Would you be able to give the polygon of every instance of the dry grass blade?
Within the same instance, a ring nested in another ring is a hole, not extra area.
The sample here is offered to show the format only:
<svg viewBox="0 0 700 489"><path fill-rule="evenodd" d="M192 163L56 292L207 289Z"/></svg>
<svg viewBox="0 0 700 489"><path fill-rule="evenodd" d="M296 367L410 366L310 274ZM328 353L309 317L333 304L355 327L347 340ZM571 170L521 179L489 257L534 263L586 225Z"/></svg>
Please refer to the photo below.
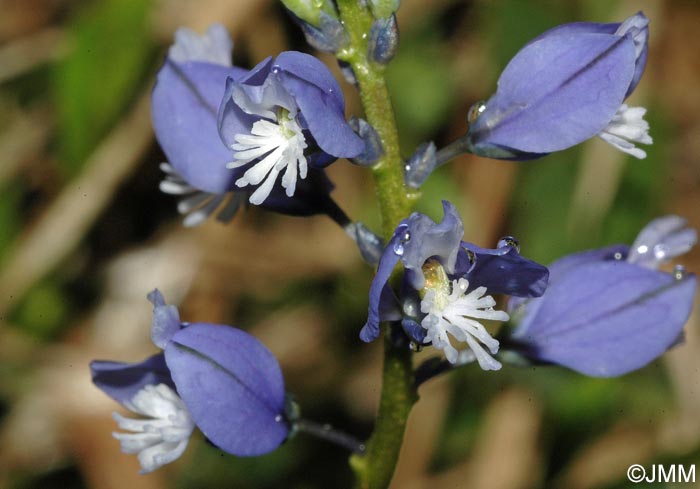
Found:
<svg viewBox="0 0 700 489"><path fill-rule="evenodd" d="M595 440L579 454L558 479L554 486L561 489L587 489L608 487L611 483L624 480L626 469L633 464L645 464L655 453L653 433L643 430L621 425Z"/></svg>
<svg viewBox="0 0 700 489"><path fill-rule="evenodd" d="M674 388L677 406L677 414L659 427L658 441L661 450L670 453L687 453L697 448L700 444L700 418L698 414L700 410L700 392L697 388L700 377L700 317L696 300L695 308L686 325L684 343L670 351L664 358L671 382Z"/></svg>
<svg viewBox="0 0 700 489"><path fill-rule="evenodd" d="M467 487L473 489L524 489L536 487L536 482L540 476L538 472L540 466L539 457L538 440L541 424L541 409L528 392L512 388L499 396L484 410L487 414L475 444L475 449L469 460L464 464L436 477L425 487L440 488Z"/></svg>
<svg viewBox="0 0 700 489"><path fill-rule="evenodd" d="M149 96L143 95L131 112L97 149L87 162L83 174L68 185L29 231L20 237L13 247L6 266L0 273L0 315L4 314L36 282L61 262L78 244L95 220L109 203L119 185L137 165L152 139Z"/></svg>
<svg viewBox="0 0 700 489"><path fill-rule="evenodd" d="M469 241L488 247L495 245L499 237L500 230L505 227L508 210L509 199L512 194L518 167L507 162L491 160L465 155L455 159L453 170L458 176L459 180L464 182L465 193L468 203L465 209L461 209L465 224L465 235ZM483 182L490 182L484 186Z"/></svg>
<svg viewBox="0 0 700 489"><path fill-rule="evenodd" d="M434 447L438 441L440 433L449 404L449 380L447 376L435 379L421 387L420 392L421 399L414 407L411 413L395 474L390 488L401 489L418 489L432 487L426 475L429 468Z"/></svg>
<svg viewBox="0 0 700 489"><path fill-rule="evenodd" d="M13 41L0 48L0 83L28 72L40 65L60 58L68 52L68 47L63 30L50 28Z"/></svg>
<svg viewBox="0 0 700 489"><path fill-rule="evenodd" d="M200 255L193 242L178 230L152 245L133 249L116 257L105 267L106 289L102 301L86 320L72 327L72 332L59 344L37 346L8 328L0 333L0 356L7 365L17 365L18 378L2 384L3 398L11 401L10 409L0 426L0 474L27 473L41 474L65 465L71 459L77 463L88 487L107 488L156 489L166 487L164 471L144 477L139 475L136 457L120 453L119 444L110 434L117 428L109 414L119 406L91 383L88 366L90 361L98 358L138 361L153 353L155 348L148 340L153 309L144 296L157 284L169 301L176 304L187 291L197 270Z"/></svg>
<svg viewBox="0 0 700 489"><path fill-rule="evenodd" d="M166 471L162 470L144 476L139 473L139 467L136 457L121 453L117 442L110 434L115 428L113 420L108 417L87 416L83 418L71 420L68 431L73 450L86 482L86 487L96 489L122 489L126 487L130 489L164 489L168 488Z"/></svg>
<svg viewBox="0 0 700 489"><path fill-rule="evenodd" d="M609 145L599 140L593 140L586 144L575 188L568 221L568 232L571 241L576 242L580 236L596 232L604 218L609 212L619 189L626 158L623 153L611 149Z"/></svg>
<svg viewBox="0 0 700 489"><path fill-rule="evenodd" d="M9 122L7 130L0 135L0 155L2 155L2 165L0 165L0 184L12 178L24 163L39 153L46 144L52 129L52 122L45 108L39 108L27 113L19 113ZM0 70L2 70L2 63L0 59Z"/></svg>
<svg viewBox="0 0 700 489"><path fill-rule="evenodd" d="M187 0L163 0L158 2L154 29L159 37L169 42L172 38L172 33L181 26L186 26L198 31L203 31L213 22L221 23L227 26L235 39L242 28L251 22L251 18L268 7L270 2L266 0L208 0L195 2Z"/></svg>

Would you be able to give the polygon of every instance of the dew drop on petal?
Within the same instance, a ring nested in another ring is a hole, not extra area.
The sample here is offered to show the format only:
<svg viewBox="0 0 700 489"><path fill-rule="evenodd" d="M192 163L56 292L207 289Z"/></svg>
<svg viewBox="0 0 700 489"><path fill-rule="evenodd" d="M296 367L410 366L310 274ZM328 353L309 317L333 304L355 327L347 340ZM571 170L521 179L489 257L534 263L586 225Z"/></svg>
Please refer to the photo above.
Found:
<svg viewBox="0 0 700 489"><path fill-rule="evenodd" d="M501 238L498 242L497 247L500 248L506 246L513 248L518 252L520 252L520 244L518 240L512 236L506 236Z"/></svg>
<svg viewBox="0 0 700 489"><path fill-rule="evenodd" d="M409 349L414 352L418 352L422 351L423 347L422 345L415 341L411 341L409 344Z"/></svg>
<svg viewBox="0 0 700 489"><path fill-rule="evenodd" d="M471 106L468 112L467 117L467 123L472 124L486 109L486 105L484 101L478 101Z"/></svg>
<svg viewBox="0 0 700 489"><path fill-rule="evenodd" d="M669 251L668 246L662 243L658 243L660 244L656 244L653 248L653 253L656 260L660 261L664 260L667 256Z"/></svg>
<svg viewBox="0 0 700 489"><path fill-rule="evenodd" d="M615 252L613 256L614 260L618 261L622 260L623 256L621 252Z"/></svg>
<svg viewBox="0 0 700 489"><path fill-rule="evenodd" d="M684 266L682 265L677 265L674 267L674 271L673 273L674 279L678 280L682 280L685 276L686 274L686 270Z"/></svg>
<svg viewBox="0 0 700 489"><path fill-rule="evenodd" d="M393 247L393 250L396 255L401 256L404 254L404 244L410 241L411 237L410 232L406 230L401 237L400 240L395 243Z"/></svg>
<svg viewBox="0 0 700 489"><path fill-rule="evenodd" d="M283 419L282 415L279 414L275 416L275 420L277 423L281 423L283 420Z"/></svg>
<svg viewBox="0 0 700 489"><path fill-rule="evenodd" d="M646 254L649 250L649 248L647 245L643 244L639 246L638 245L636 252L640 255Z"/></svg>

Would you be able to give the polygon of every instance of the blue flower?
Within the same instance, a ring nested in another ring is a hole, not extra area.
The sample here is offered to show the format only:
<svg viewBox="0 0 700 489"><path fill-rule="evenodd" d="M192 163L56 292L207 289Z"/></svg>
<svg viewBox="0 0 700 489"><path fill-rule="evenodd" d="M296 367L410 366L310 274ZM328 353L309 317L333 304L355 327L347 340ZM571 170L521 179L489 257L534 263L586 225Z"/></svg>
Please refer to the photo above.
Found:
<svg viewBox="0 0 700 489"><path fill-rule="evenodd" d="M472 123L465 142L471 152L484 156L507 159L532 159L576 145L596 135L617 148L638 158L644 158L647 154L634 143L651 144L644 108L630 107L623 103L637 85L645 66L647 57L648 19L640 12L618 24L576 23L562 25L546 32L530 42L511 60L499 78L497 91L486 103L475 106L470 112Z"/></svg>
<svg viewBox="0 0 700 489"><path fill-rule="evenodd" d="M114 417L120 428L133 433L114 433L125 453L137 453L144 474L175 460L184 452L194 427L198 427L211 442L226 452L240 456L253 456L267 453L278 447L288 436L290 428L285 416L285 387L279 364L270 351L254 337L243 331L229 326L204 323L181 323L176 307L165 304L161 295L157 290L148 295L154 306L152 336L154 343L165 351L140 363L132 364L104 361L91 362L92 381L107 394L128 409L148 419L130 419L115 413Z"/></svg>
<svg viewBox="0 0 700 489"><path fill-rule="evenodd" d="M228 147L234 150L233 159L227 167L246 171L234 183L239 187L258 186L249 198L251 203L259 205L268 200L281 174L280 182L288 197L295 195L298 180L306 179L309 168L323 168L339 157L351 158L360 155L364 149L364 143L345 120L343 95L338 84L324 64L312 56L297 52L283 52L274 59L268 57L243 77L229 76L218 116L219 134Z"/></svg>
<svg viewBox="0 0 700 489"><path fill-rule="evenodd" d="M484 349L483 344L494 355L498 350L498 344L477 320L482 319L505 321L509 317L504 311L494 311L495 300L487 293L506 293L519 296L531 297L541 295L546 287L548 273L546 268L522 257L512 241L503 241L497 250L484 249L463 241L463 224L453 205L443 200L444 218L439 224L422 214L414 213L399 224L380 258L377 271L370 289L368 319L360 334L362 340L368 342L378 338L380 321L401 321L404 330L414 341L430 344L445 351L448 360L453 363L459 362L459 352L451 343L449 336L466 343L484 369L496 369L501 367ZM404 272L400 299L396 298L388 282L395 267L401 261Z"/></svg>
<svg viewBox="0 0 700 489"><path fill-rule="evenodd" d="M183 196L177 208L183 214L188 214L184 221L185 226L196 226L214 212L221 221L230 220L249 196L251 189L240 190L234 183L242 176L242 171L228 169L226 165L232 160L234 152L222 142L218 132L217 120L218 108L225 93L227 80L243 79L250 72L231 65L232 42L224 27L214 23L202 37L187 29L179 29L164 65L158 73L152 96L152 115L155 134L169 162L160 165L167 175L160 187L163 192ZM328 211L332 186L322 170L310 170L307 180L298 186L293 198L288 197L281 189L274 189L262 206L270 210L293 215L309 215Z"/></svg>
<svg viewBox="0 0 700 489"><path fill-rule="evenodd" d="M554 363L591 376L602 377L618 376L642 367L661 355L681 339L683 327L691 311L696 288L695 276L678 267L672 274L657 270L661 264L689 250L697 240L695 231L686 227L686 221L676 216L667 216L651 222L639 235L632 247L619 245L573 254L559 260L550 266L550 284L542 298L528 300L511 299L508 309L517 326L507 343L510 348L537 362Z"/></svg>

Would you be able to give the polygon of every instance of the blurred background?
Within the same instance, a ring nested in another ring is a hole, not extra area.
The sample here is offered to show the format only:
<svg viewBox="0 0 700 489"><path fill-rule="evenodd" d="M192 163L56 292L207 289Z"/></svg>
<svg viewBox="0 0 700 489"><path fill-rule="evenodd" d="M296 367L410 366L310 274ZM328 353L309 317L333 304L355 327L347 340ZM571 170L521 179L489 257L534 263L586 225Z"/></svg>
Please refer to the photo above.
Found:
<svg viewBox="0 0 700 489"><path fill-rule="evenodd" d="M235 64L246 68L285 49L310 50L279 4L270 0L0 0L0 479L0 488L128 488L350 488L352 480L345 451L301 435L267 456L247 460L225 455L195 435L183 459L150 475L140 477L136 457L120 454L110 413L119 407L90 384L88 361L96 358L138 362L156 349L149 342L151 309L145 294L157 285L187 320L234 324L257 335L280 359L289 390L295 394L307 417L365 437L370 433L380 388L381 346L361 344L357 335L366 318L367 292L372 273L342 231L326 218L286 218L250 208L227 226L212 220L195 229L183 229L173 198L158 192L162 154L153 138L148 101L154 78L176 28L184 25L202 32L212 22L221 22L233 32ZM597 0L403 0L399 13L402 47L388 74L406 157L422 141L433 139L441 146L465 131L467 108L492 94L499 72L524 42L556 24L577 20L619 21L641 9L651 20L651 50L646 74L630 103L646 106L655 142L644 161L633 160L597 140L535 162L519 164L464 157L441 169L426 185L419 209L439 219L441 198L456 202L465 220L466 239L491 248L503 234L518 237L524 255L547 264L565 253L616 242L630 242L650 218L671 212L686 216L696 229L700 224L700 9L697 0L601 1ZM412 414L393 488L400 489L441 488L497 489L629 487L624 471L632 463L700 463L700 339L698 312L688 321L686 343L645 369L617 380L590 379L558 368L504 369L496 374L469 367L424 385ZM340 161L328 170L337 187L334 196L349 215L379 229L369 173ZM361 114L357 95L344 81L349 114ZM682 259L689 271L700 272L700 255L696 250ZM332 56L320 56L339 75Z"/></svg>

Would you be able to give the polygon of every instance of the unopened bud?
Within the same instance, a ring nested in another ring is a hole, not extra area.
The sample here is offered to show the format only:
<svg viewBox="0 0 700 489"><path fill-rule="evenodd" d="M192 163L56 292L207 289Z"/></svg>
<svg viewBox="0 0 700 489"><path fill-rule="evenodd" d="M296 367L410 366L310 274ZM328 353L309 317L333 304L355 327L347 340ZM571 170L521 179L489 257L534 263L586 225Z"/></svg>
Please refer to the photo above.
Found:
<svg viewBox="0 0 700 489"><path fill-rule="evenodd" d="M359 155L351 160L354 163L361 166L370 166L377 162L384 152L379 136L374 128L363 119L353 118L350 119L349 124L364 142L365 146L363 152Z"/></svg>
<svg viewBox="0 0 700 489"><path fill-rule="evenodd" d="M319 16L318 28L315 26L302 20L299 23L309 44L316 49L322 51L335 53L346 45L348 41L348 36L342 23L336 18L328 14L324 11L320 11Z"/></svg>
<svg viewBox="0 0 700 489"><path fill-rule="evenodd" d="M398 27L395 15L391 15L388 17L375 20L372 25L368 45L369 57L378 64L388 64L395 55L398 49L399 41L399 34Z"/></svg>
<svg viewBox="0 0 700 489"><path fill-rule="evenodd" d="M433 141L421 144L407 162L405 168L404 176L407 187L418 189L435 169L437 163L436 156L436 147Z"/></svg>

